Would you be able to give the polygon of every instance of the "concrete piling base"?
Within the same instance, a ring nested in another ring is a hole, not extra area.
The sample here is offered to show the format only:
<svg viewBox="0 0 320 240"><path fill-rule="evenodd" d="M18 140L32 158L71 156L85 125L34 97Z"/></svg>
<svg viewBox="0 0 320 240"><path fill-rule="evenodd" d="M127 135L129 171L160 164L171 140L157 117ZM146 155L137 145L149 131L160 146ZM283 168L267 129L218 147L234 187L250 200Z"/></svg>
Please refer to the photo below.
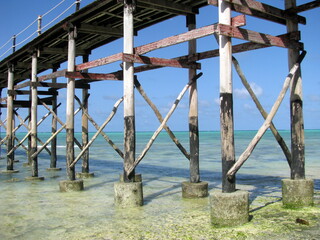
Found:
<svg viewBox="0 0 320 240"><path fill-rule="evenodd" d="M61 171L63 169L59 168L47 168L46 171L51 172Z"/></svg>
<svg viewBox="0 0 320 240"><path fill-rule="evenodd" d="M124 208L135 207L142 206L143 204L143 195L142 182L118 182L114 184L115 198L114 196L115 204L116 206Z"/></svg>
<svg viewBox="0 0 320 240"><path fill-rule="evenodd" d="M93 178L94 177L94 173L85 173L79 172L77 173L76 174L76 178L85 179L89 178Z"/></svg>
<svg viewBox="0 0 320 240"><path fill-rule="evenodd" d="M140 174L135 174L134 178L134 182L142 182L142 175ZM123 174L120 174L119 179L120 182L124 182L124 178Z"/></svg>
<svg viewBox="0 0 320 240"><path fill-rule="evenodd" d="M244 224L249 221L249 193L246 191L242 191L238 190L232 193L222 193L221 190L215 190L210 193L210 205L211 225L218 227L230 227Z"/></svg>
<svg viewBox="0 0 320 240"><path fill-rule="evenodd" d="M193 183L189 182L183 182L182 185L182 197L185 198L203 198L208 196L208 183L206 182Z"/></svg>
<svg viewBox="0 0 320 240"><path fill-rule="evenodd" d="M19 173L19 170L4 170L0 172L6 174Z"/></svg>
<svg viewBox="0 0 320 240"><path fill-rule="evenodd" d="M63 192L78 191L82 191L84 188L83 180L79 179L81 180L64 180L59 182L60 191Z"/></svg>
<svg viewBox="0 0 320 240"><path fill-rule="evenodd" d="M31 177L26 177L25 180L28 181L44 181L45 178L43 177L35 177L29 176Z"/></svg>
<svg viewBox="0 0 320 240"><path fill-rule="evenodd" d="M297 180L287 179L283 179L282 182L282 198L283 206L287 208L299 208L303 207L312 206L314 202L314 184L313 180L309 179L301 179Z"/></svg>

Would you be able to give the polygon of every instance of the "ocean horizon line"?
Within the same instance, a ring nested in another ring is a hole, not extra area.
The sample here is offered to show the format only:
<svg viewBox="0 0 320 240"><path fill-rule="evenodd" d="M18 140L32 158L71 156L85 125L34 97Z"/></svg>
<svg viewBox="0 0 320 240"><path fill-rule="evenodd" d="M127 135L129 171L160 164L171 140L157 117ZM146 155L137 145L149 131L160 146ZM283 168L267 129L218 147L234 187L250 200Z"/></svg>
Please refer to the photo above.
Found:
<svg viewBox="0 0 320 240"><path fill-rule="evenodd" d="M250 129L246 130L240 129L239 130L235 130L235 132L251 132L258 131L258 129ZM136 131L136 133L152 133L156 130L143 130L141 131ZM200 130L199 132L201 133L212 132L220 132L220 130ZM172 132L176 133L180 133L189 132L188 130L172 130ZM290 131L290 129L278 129L279 132L286 132ZM304 131L320 131L320 129L304 129ZM106 131L109 133L123 133L123 131ZM38 133L48 134L50 133L51 135L51 132L45 131L38 131ZM89 134L96 133L96 131L90 131ZM24 131L23 131L16 132L18 133L28 133ZM74 133L82 133L81 131L77 131ZM271 132L271 130L269 129L265 132ZM167 132L164 130L162 130L162 132ZM65 133L65 131L61 132L61 133ZM4 133L5 133L5 131L1 132Z"/></svg>

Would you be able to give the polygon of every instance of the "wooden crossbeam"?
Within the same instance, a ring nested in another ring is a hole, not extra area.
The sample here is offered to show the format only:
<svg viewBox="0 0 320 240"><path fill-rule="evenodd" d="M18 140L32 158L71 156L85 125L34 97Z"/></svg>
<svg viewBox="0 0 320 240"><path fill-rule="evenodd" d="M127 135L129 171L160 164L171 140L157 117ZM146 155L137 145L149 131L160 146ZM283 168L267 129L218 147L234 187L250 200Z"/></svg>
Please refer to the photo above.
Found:
<svg viewBox="0 0 320 240"><path fill-rule="evenodd" d="M118 61L122 60L122 53L118 53L104 58L102 58L88 62L77 65L76 66L76 71L79 71L88 69L96 67L101 66L112 63Z"/></svg>
<svg viewBox="0 0 320 240"><path fill-rule="evenodd" d="M164 11L162 12L171 13L184 15L191 14L198 14L198 9L193 8L185 4L181 4L175 3L171 1L163 0L139 0L138 2L137 0L137 5L146 8L150 7L150 9Z"/></svg>
<svg viewBox="0 0 320 240"><path fill-rule="evenodd" d="M66 83L55 83L39 82L33 83L29 81L18 85L17 85L14 87L15 89L16 90L27 87L32 86L42 87L46 87L54 89L59 89L68 87ZM84 89L90 89L90 85L82 82L76 82L75 84L75 88Z"/></svg>
<svg viewBox="0 0 320 240"><path fill-rule="evenodd" d="M306 24L306 18L301 16L294 16L290 14L284 10L253 0L225 0L225 1L230 3L231 7L232 10L240 13L253 16L264 19L286 25L286 19L292 19L297 18L297 21L301 24ZM218 0L208 0L208 4L216 6L218 6Z"/></svg>
<svg viewBox="0 0 320 240"><path fill-rule="evenodd" d="M15 65L16 68L27 69L31 69L31 64L28 62L17 62ZM47 63L38 63L37 67L40 68L44 68L48 69L49 68L53 68L53 64Z"/></svg>
<svg viewBox="0 0 320 240"><path fill-rule="evenodd" d="M63 70L57 71L53 73L41 76L38 77L38 81L41 82L47 80L56 78L61 77L65 77L65 73L68 71L65 69Z"/></svg>
<svg viewBox="0 0 320 240"><path fill-rule="evenodd" d="M42 54L57 55L55 54L63 55L67 55L68 53L68 49L66 48L59 48L45 47L41 49L40 48L40 53ZM88 51L77 48L76 51L76 55L78 56L87 55L88 53Z"/></svg>
<svg viewBox="0 0 320 240"><path fill-rule="evenodd" d="M110 36L121 37L123 36L123 30L119 28L115 28L104 26L99 26L91 24L88 24L82 23L77 29L78 32L102 35L106 35Z"/></svg>
<svg viewBox="0 0 320 240"><path fill-rule="evenodd" d="M303 48L303 44L298 42L296 41L298 40L292 40L290 39L290 35L283 35L280 37L273 36L268 34L260 33L255 31L244 29L222 24L218 24L218 29L217 33L225 36L232 37L257 43L273 46L276 46L286 48L297 49L302 50Z"/></svg>
<svg viewBox="0 0 320 240"><path fill-rule="evenodd" d="M218 28L219 24L213 24L211 25L199 28L177 35L173 36L154 42L138 47L135 48L135 53L139 55L142 55L151 51L162 48L170 46L189 41L193 39L201 38L204 37L217 33ZM246 23L245 16L244 18L243 14L232 19L232 24L236 25L237 27L241 25L244 26Z"/></svg>
<svg viewBox="0 0 320 240"><path fill-rule="evenodd" d="M113 73L107 74L97 73L93 73L75 72L66 72L65 76L68 78L80 79L85 80L97 80L95 81L104 80L122 80L122 74Z"/></svg>
<svg viewBox="0 0 320 240"><path fill-rule="evenodd" d="M31 93L31 91L27 90L13 90L12 93L14 95L30 95ZM48 95L57 96L58 94L58 92L56 91L50 90L52 91L39 91L38 90L37 95ZM12 91L8 90L8 94L10 94L10 92Z"/></svg>
<svg viewBox="0 0 320 240"><path fill-rule="evenodd" d="M125 54L124 52L123 57L123 61L126 62L144 63L144 64L161 66L168 67L187 68L197 69L201 69L201 65L198 63L187 63L187 61L171 59L158 58L152 57L143 56L135 54Z"/></svg>
<svg viewBox="0 0 320 240"><path fill-rule="evenodd" d="M314 1L300 5L295 7L296 8L291 9L287 9L286 12L293 13L297 13L313 9L319 7L320 7L320 0L315 0L317 1Z"/></svg>

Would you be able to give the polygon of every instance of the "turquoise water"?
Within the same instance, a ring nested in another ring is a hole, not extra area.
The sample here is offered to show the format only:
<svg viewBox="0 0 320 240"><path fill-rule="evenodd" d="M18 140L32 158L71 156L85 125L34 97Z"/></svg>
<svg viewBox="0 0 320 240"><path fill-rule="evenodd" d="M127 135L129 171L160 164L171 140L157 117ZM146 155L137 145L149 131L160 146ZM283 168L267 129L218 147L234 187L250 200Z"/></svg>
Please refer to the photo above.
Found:
<svg viewBox="0 0 320 240"><path fill-rule="evenodd" d="M113 204L113 183L117 181L122 170L122 160L103 138L99 136L90 149L90 171L95 173L95 178L84 180L85 191L72 193L59 193L58 181L66 179L65 166L65 142L63 134L59 135L58 142L58 166L63 170L59 172L45 172L49 165L50 159L45 151L39 155L39 176L45 176L45 182L26 182L24 178L31 175L30 169L22 166L26 159L26 154L22 148L16 151L16 159L20 161L14 165L21 172L14 174L0 174L0 239L185 239L192 233L195 239L208 239L205 230L209 223L209 216L208 199L192 200L185 200L181 198L181 182L186 181L189 175L188 168L188 162L166 133L161 133L146 156L137 168L137 172L142 174L145 205L141 208L126 210L115 208ZM267 132L251 156L237 174L237 187L250 192L251 210L270 201L278 201L281 196L281 179L290 177L288 165L282 152L271 132ZM219 132L200 132L201 180L209 182L209 189L221 188L220 136ZM320 165L319 158L320 130L306 130L305 134L306 156L306 176L315 180L315 190L320 191ZM256 131L237 131L235 135L236 155L238 156L245 150ZM137 156L141 152L151 136L152 132L142 132L137 134ZM122 149L123 133L108 133L109 137ZM188 149L188 132L175 132L176 135L185 148ZM290 131L280 131L283 137L290 147ZM6 164L5 159L0 159L0 168L4 171ZM42 133L38 136L44 141L50 135ZM81 167L80 161L77 165L78 172ZM19 133L17 137L22 138L23 134ZM76 134L79 141L82 135ZM5 155L4 148L1 156ZM188 226L187 233L184 226Z"/></svg>

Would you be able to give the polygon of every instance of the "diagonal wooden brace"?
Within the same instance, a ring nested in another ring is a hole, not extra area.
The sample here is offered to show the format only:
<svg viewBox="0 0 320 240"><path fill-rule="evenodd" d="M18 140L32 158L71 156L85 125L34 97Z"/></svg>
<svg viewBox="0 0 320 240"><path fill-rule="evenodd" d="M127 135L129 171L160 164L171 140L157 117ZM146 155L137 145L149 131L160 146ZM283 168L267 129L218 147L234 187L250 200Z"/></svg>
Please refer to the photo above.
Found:
<svg viewBox="0 0 320 240"><path fill-rule="evenodd" d="M289 87L291 82L295 75L297 71L300 67L300 63L301 63L306 53L304 50L301 55L300 55L296 64L294 64L286 78L284 82L282 90L281 90L277 99L272 108L265 121L256 134L246 149L240 156L238 160L236 162L227 173L228 178L232 178L250 156L255 147L261 139L264 134L268 128L269 128L273 118L277 112L278 109Z"/></svg>
<svg viewBox="0 0 320 240"><path fill-rule="evenodd" d="M64 124L53 134L52 135L36 152L31 156L33 158L37 156L52 140L53 139L64 129L66 128L66 124ZM80 113L81 108L80 107L74 112L74 117L79 111Z"/></svg>
<svg viewBox="0 0 320 240"><path fill-rule="evenodd" d="M161 114L157 108L149 98L146 94L137 78L135 78L135 85L137 89L141 95L153 110L156 116L160 122L161 123L163 122L163 118ZM190 159L190 155L187 151L182 145L171 130L167 125L164 125L164 128L167 132L170 137L180 150L189 161Z"/></svg>
<svg viewBox="0 0 320 240"><path fill-rule="evenodd" d="M104 130L101 130L100 133L103 137L110 145L119 155L123 160L124 155L123 153L115 144L107 135L107 134L102 131ZM85 111L83 112L87 117L88 119L93 125L96 128L97 132L100 128L99 126L89 114ZM75 98L76 100L80 106L81 109L83 109L83 105L80 100L76 95Z"/></svg>

